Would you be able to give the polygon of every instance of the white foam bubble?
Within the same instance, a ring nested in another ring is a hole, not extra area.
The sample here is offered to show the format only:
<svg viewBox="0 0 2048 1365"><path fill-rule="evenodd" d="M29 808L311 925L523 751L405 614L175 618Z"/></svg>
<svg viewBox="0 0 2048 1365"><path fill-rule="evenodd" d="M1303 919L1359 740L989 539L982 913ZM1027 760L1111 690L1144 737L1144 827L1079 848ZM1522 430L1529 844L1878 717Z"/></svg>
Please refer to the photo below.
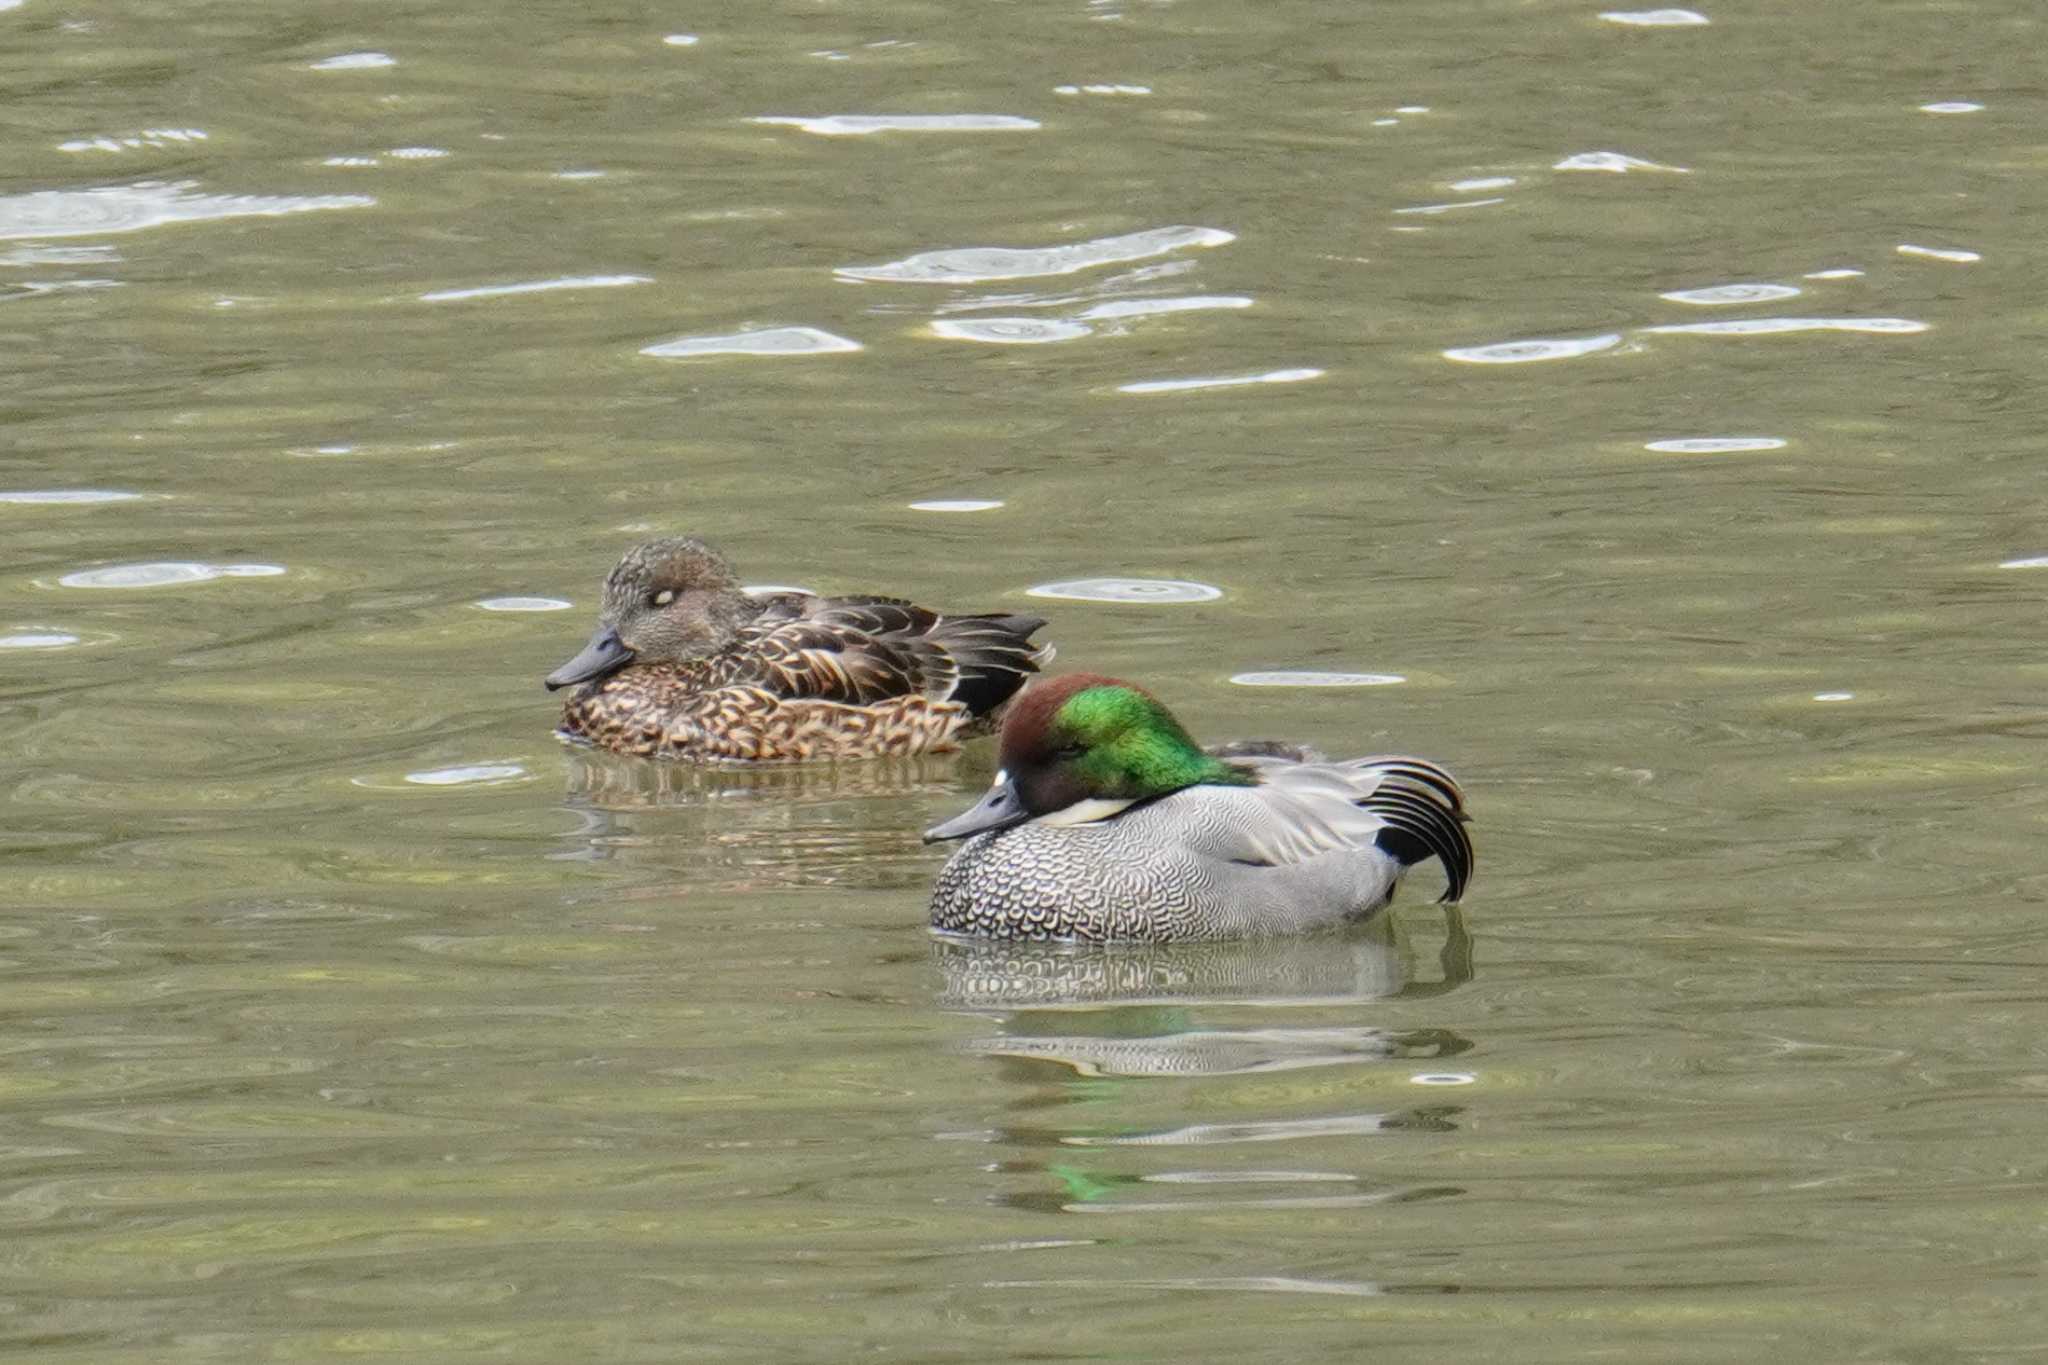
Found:
<svg viewBox="0 0 2048 1365"><path fill-rule="evenodd" d="M1118 392L1141 394L1302 382L1322 377L1326 372L1318 368L1290 368L1245 375L1204 377L1134 382L1118 386Z"/></svg>
<svg viewBox="0 0 2048 1365"><path fill-rule="evenodd" d="M1697 454L1750 452L1782 449L1789 443L1784 439L1772 437L1691 437L1656 440L1646 443L1644 448L1653 452Z"/></svg>
<svg viewBox="0 0 2048 1365"><path fill-rule="evenodd" d="M1473 347L1447 349L1441 353L1444 358L1463 363L1496 365L1530 363L1579 357L1610 349L1622 341L1622 334L1613 333L1581 338L1536 338L1496 343Z"/></svg>
<svg viewBox="0 0 2048 1365"><path fill-rule="evenodd" d="M1041 127L1038 121L1018 116L981 114L942 114L938 115L835 115L816 117L792 116L763 116L750 119L755 124L789 126L819 136L861 136L891 132L937 133L945 132L968 133L1036 130Z"/></svg>
<svg viewBox="0 0 2048 1365"><path fill-rule="evenodd" d="M1123 603L1162 604L1194 603L1216 600L1223 596L1223 590L1211 585L1185 580L1103 577L1071 580L1033 586L1026 591L1032 597Z"/></svg>
<svg viewBox="0 0 2048 1365"><path fill-rule="evenodd" d="M1237 685L1253 687L1359 687L1396 685L1407 681L1406 676L1384 673L1330 672L1309 670L1274 670L1247 672L1234 675L1228 680Z"/></svg>
<svg viewBox="0 0 2048 1365"><path fill-rule="evenodd" d="M1151 87L1133 84L1117 84L1058 85L1054 87L1054 93L1064 96L1084 95L1129 97L1151 95Z"/></svg>
<svg viewBox="0 0 2048 1365"><path fill-rule="evenodd" d="M1860 269L1848 268L1831 268L1806 273L1803 278L1818 280L1832 280L1862 277L1866 273Z"/></svg>
<svg viewBox="0 0 2048 1365"><path fill-rule="evenodd" d="M906 505L912 510L943 513L966 513L1001 509L1005 504L999 500L975 499L935 499L915 502Z"/></svg>
<svg viewBox="0 0 2048 1365"><path fill-rule="evenodd" d="M574 604L566 600L535 596L515 596L496 597L479 600L475 605L484 610L498 612L548 612L571 609Z"/></svg>
<svg viewBox="0 0 2048 1365"><path fill-rule="evenodd" d="M81 637L67 632L53 631L25 631L0 636L0 649L50 649L67 647L81 643Z"/></svg>
<svg viewBox="0 0 2048 1365"><path fill-rule="evenodd" d="M1081 323L1053 318L996 317L990 318L936 320L930 324L931 333L942 338L993 344L1019 345L1056 343L1092 335L1092 329Z"/></svg>
<svg viewBox="0 0 2048 1365"><path fill-rule="evenodd" d="M389 149L385 155L402 160L429 160L443 158L453 154L447 149L429 146L407 146Z"/></svg>
<svg viewBox="0 0 2048 1365"><path fill-rule="evenodd" d="M1772 283L1732 283L1717 286L1669 291L1658 295L1664 300L1702 306L1725 306L1772 301L1798 296L1803 292L1797 287Z"/></svg>
<svg viewBox="0 0 2048 1365"><path fill-rule="evenodd" d="M1476 1076L1470 1073L1418 1073L1410 1077L1411 1084L1427 1086L1458 1086L1476 1082Z"/></svg>
<svg viewBox="0 0 2048 1365"><path fill-rule="evenodd" d="M73 572L57 580L62 587L108 589L150 588L193 584L228 577L254 577L282 575L288 571L283 566L264 564L233 564L217 565L193 562L150 562Z"/></svg>
<svg viewBox="0 0 2048 1365"><path fill-rule="evenodd" d="M2048 555L2011 559L2000 563L1999 568L2017 569L2048 568Z"/></svg>
<svg viewBox="0 0 2048 1365"><path fill-rule="evenodd" d="M1981 103L1970 101L1938 101L1919 106L1920 111L1932 114L1964 114L1984 111L1986 106Z"/></svg>
<svg viewBox="0 0 2048 1365"><path fill-rule="evenodd" d="M1516 177L1502 176L1472 178L1451 182L1447 188L1459 192L1478 192L1509 187L1517 183Z"/></svg>
<svg viewBox="0 0 2048 1365"><path fill-rule="evenodd" d="M1812 699L1817 702L1837 702L1853 700L1855 696L1854 692L1844 691L1836 691L1832 692L1822 692L1813 694Z"/></svg>
<svg viewBox="0 0 2048 1365"><path fill-rule="evenodd" d="M680 33L666 35L663 39L665 45L677 47L693 47L700 43L699 35Z"/></svg>
<svg viewBox="0 0 2048 1365"><path fill-rule="evenodd" d="M1172 226L1070 244L1030 248L976 247L932 251L877 265L840 267L835 273L844 281L963 284L1070 274L1099 266L1144 260L1185 249L1220 246L1235 240L1234 234L1219 229L1189 226Z"/></svg>
<svg viewBox="0 0 2048 1365"><path fill-rule="evenodd" d="M682 337L640 349L640 354L666 358L730 355L782 357L856 352L864 349L859 343L807 325L762 329L718 336Z"/></svg>

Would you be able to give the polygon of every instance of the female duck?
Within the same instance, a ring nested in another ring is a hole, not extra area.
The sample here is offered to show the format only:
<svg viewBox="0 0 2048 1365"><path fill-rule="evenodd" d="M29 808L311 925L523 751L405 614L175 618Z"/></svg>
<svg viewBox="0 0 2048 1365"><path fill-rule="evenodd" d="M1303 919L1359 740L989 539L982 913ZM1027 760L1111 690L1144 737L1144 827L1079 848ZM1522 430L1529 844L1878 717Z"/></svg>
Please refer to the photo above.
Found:
<svg viewBox="0 0 2048 1365"><path fill-rule="evenodd" d="M1447 875L1446 903L1459 899L1474 865L1460 789L1448 772L1422 759L1386 756L1320 763L1276 756L1226 760L1201 749L1160 702L1136 685L1096 675L1071 675L1025 691L1004 722L996 781L979 805L925 833L927 842L971 836L939 874L931 904L931 925L944 932L1013 939L1103 941L1223 939L1302 931L1365 917L1385 905L1407 867L1435 855Z"/></svg>
<svg viewBox="0 0 2048 1365"><path fill-rule="evenodd" d="M722 554L695 537L652 540L629 551L605 580L597 629L584 649L544 680L550 690L582 683L566 702L558 736L631 755L708 760L784 761L901 755L951 748L958 738L993 728L999 709L1053 652L1028 640L1043 620L1019 615L943 616L896 598L822 597L800 592L749 595Z"/></svg>

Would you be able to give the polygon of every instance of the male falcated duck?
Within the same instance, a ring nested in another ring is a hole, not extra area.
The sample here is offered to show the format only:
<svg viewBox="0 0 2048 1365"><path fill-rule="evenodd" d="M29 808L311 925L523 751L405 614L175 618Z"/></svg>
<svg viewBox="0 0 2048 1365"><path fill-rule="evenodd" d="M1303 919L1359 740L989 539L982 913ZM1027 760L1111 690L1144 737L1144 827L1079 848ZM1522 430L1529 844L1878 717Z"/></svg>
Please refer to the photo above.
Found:
<svg viewBox="0 0 2048 1365"><path fill-rule="evenodd" d="M1443 768L1419 758L1382 756L1327 762L1273 755L1226 759L1201 748L1157 698L1131 683L1085 673L1038 683L1022 693L1002 725L999 773L980 804L926 832L926 841L969 838L940 872L931 901L931 924L941 932L1011 939L1098 941L1221 939L1297 932L1364 918L1385 905L1406 869L1434 855L1446 873L1445 903L1461 897L1474 862L1459 786Z"/></svg>
<svg viewBox="0 0 2048 1365"><path fill-rule="evenodd" d="M869 596L823 597L801 592L747 593L726 557L696 537L649 540L626 553L604 582L598 628L582 651L544 680L550 690L582 683L566 702L558 736L626 754L700 760L794 761L902 755L952 748L958 739L993 728L1002 706L1053 652L1028 638L1044 621L1023 614L941 615L901 599Z"/></svg>

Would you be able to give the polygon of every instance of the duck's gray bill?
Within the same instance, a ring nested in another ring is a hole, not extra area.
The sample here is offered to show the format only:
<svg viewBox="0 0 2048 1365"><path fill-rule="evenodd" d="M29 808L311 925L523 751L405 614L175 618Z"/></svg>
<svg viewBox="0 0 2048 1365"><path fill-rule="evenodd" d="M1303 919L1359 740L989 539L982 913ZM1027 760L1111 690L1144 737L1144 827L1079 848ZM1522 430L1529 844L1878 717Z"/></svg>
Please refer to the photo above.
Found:
<svg viewBox="0 0 2048 1365"><path fill-rule="evenodd" d="M1010 783L1006 781L992 786L979 803L961 814L924 832L923 840L927 843L963 838L986 831L1006 828L1023 822L1030 817Z"/></svg>
<svg viewBox="0 0 2048 1365"><path fill-rule="evenodd" d="M634 651L621 642L615 630L609 627L600 627L580 653L546 677L543 684L550 691L607 675L628 663L634 658Z"/></svg>

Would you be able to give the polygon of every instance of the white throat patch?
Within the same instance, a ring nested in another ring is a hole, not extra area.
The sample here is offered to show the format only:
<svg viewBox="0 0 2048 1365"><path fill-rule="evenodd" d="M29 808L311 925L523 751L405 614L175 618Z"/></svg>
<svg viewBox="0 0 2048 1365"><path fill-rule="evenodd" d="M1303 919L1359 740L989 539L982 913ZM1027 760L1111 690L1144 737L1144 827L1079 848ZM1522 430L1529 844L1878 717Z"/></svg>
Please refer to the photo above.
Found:
<svg viewBox="0 0 2048 1365"><path fill-rule="evenodd" d="M1073 803L1062 809L1037 817L1037 824L1055 827L1066 827L1102 821L1120 813L1135 803L1135 799L1114 799L1088 798Z"/></svg>

